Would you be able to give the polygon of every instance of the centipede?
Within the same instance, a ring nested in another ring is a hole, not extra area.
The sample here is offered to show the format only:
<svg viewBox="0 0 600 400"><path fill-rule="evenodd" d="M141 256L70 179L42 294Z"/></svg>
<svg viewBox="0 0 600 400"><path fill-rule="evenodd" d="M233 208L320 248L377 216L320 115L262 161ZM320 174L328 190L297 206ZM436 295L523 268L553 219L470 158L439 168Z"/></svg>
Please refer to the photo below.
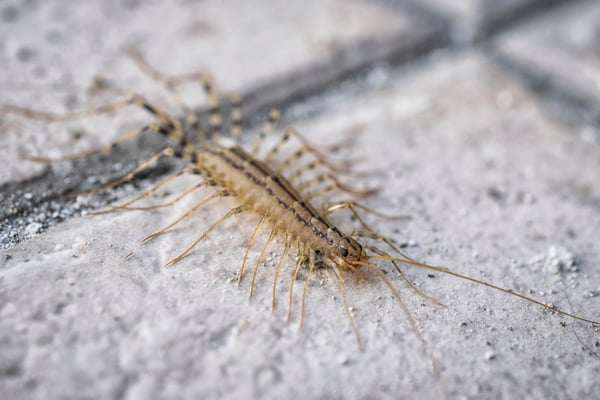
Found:
<svg viewBox="0 0 600 400"><path fill-rule="evenodd" d="M226 212L166 263L166 267L172 267L193 254L206 239L227 221L243 214L251 215L254 224L241 257L238 279L238 287L246 279L250 280L250 300L255 295L258 274L267 254L278 238L283 245L280 256L272 273L272 309L278 305L278 283L285 269L289 268L288 321L292 316L295 283L302 271L305 277L300 297L300 326L304 323L306 304L310 283L318 270L328 273L342 300L342 307L359 349L363 349L359 325L353 315L346 289L356 275L367 275L380 281L398 303L412 330L427 353L427 344L410 309L404 301L395 280L382 270L381 264L391 265L402 283L417 295L441 307L445 305L420 289L407 277L402 266L410 266L450 276L501 292L555 313L596 326L600 321L558 308L526 295L447 268L418 261L405 254L392 238L379 233L364 219L364 213L391 220L406 218L402 215L390 215L364 205L361 200L377 192L376 188L358 188L346 184L341 177L355 173L350 162L331 159L330 153L351 145L351 141L333 144L328 147L315 145L293 128L280 129L281 112L272 108L252 147L243 145L242 97L235 95L229 96L228 133L224 132L224 116L220 107L223 97L216 89L210 76L202 72L170 76L164 75L148 63L138 51L132 49L129 54L141 71L160 84L184 112L185 118L174 117L148 101L142 95L132 94L122 100L84 111L58 115L11 105L1 105L0 114L53 122L67 121L100 114L107 114L129 106L138 107L148 112L155 121L136 129L97 149L55 159L29 155L24 158L34 162L53 163L87 157L93 154L110 151L116 146L144 135L161 135L171 144L139 165L132 172L93 190L74 194L89 196L126 184L163 158L174 158L184 161L185 167L163 178L148 190L121 204L112 205L93 214L133 211L145 211L171 206L202 188L211 191L208 195L170 223L143 239L146 243L168 233L206 207L225 198L234 199L237 205ZM182 175L197 176L198 182L166 203L141 207L138 202L151 196ZM208 105L204 120L187 105L178 92L179 86L199 83L205 92ZM361 229L348 231L331 222L331 215L345 210L350 213ZM261 234L268 232L268 236L250 272L250 253ZM269 148L265 139L279 132L279 136ZM340 201L339 194L348 197Z"/></svg>

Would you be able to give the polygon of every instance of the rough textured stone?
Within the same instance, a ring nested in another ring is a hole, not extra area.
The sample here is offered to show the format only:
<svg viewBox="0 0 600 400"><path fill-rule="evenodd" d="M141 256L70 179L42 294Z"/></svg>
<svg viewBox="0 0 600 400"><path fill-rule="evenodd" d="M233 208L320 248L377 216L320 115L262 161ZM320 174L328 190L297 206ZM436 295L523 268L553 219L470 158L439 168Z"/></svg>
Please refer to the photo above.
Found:
<svg viewBox="0 0 600 400"><path fill-rule="evenodd" d="M531 82L535 90L552 99L561 99L552 109L555 114L579 127L578 133L590 141L600 142L600 132L597 127L600 120L600 53L598 49L600 45L600 4L594 1L574 2L567 7L563 7L503 35L496 40L496 48L504 63L510 66Z"/></svg>
<svg viewBox="0 0 600 400"><path fill-rule="evenodd" d="M421 30L420 25L400 12L389 13L387 9L363 2L331 1L286 2L265 1L260 3L230 2L225 6L218 1L149 3L145 2L96 2L74 3L66 1L3 4L5 19L0 26L0 58L2 65L0 104L9 103L54 112L84 108L89 100L81 93L99 74L120 88L137 90L162 106L164 96L150 80L144 77L126 56L126 50L133 45L139 48L151 64L160 70L172 74L201 70L214 73L221 89L241 91L295 70L326 62L343 62L334 59L344 47L365 39L374 40L400 35L410 37L412 31ZM125 127L138 126L145 113L133 109L127 113L128 118L115 125L113 118L78 121L68 126L10 119L1 121L0 145L3 158L9 166L0 172L0 183L28 178L40 173L43 167L19 162L16 155L21 152L41 152L50 157L106 143ZM189 93L192 105L204 99L196 89ZM102 103L115 96L92 98L92 103Z"/></svg>
<svg viewBox="0 0 600 400"><path fill-rule="evenodd" d="M568 2L564 0L471 0L455 1L433 0L423 0L410 2L423 11L436 17L447 21L453 33L453 39L459 43L468 43L474 40L482 39L501 29L505 26L537 12L543 11L550 6Z"/></svg>
<svg viewBox="0 0 600 400"><path fill-rule="evenodd" d="M589 398L600 391L597 378L600 366L588 349L597 351L598 329L554 314L517 299L437 273L404 268L420 288L446 304L448 309L434 306L408 289L390 267L388 277L400 289L423 334L431 356L425 355L400 306L383 284L375 279L347 281L349 298L365 346L360 353L341 305L340 293L328 275L320 272L309 289L305 327L298 332L299 304L297 297L292 324L285 324L290 264L282 274L278 309L270 313L272 274L282 247L276 244L259 274L255 301L248 303L249 278L239 290L234 277L256 220L244 216L220 229L191 256L170 269L162 266L233 204L226 201L208 207L185 226L143 246L139 240L169 222L195 202L191 199L165 211L115 214L74 219L2 253L0 279L2 348L0 386L10 398L84 397L139 398L417 398L431 398L446 393L458 397L491 398ZM374 171L369 179L352 182L383 187L368 203L380 212L410 214L411 221L392 221L369 217L369 223L408 247L404 250L413 257L493 282L597 319L600 251L598 246L600 205L595 173L600 166L599 152L540 111L536 98L479 53L464 52L439 56L397 76L394 83L364 96L339 101L334 112L298 124L298 128L317 144L360 134L351 155L365 158L356 168ZM173 194L194 183L187 179L174 185ZM431 365L431 357L440 365L441 379L436 378ZM340 215L335 220L352 230L350 218ZM306 277L303 273L296 285L298 295ZM250 253L253 261L260 251L260 245Z"/></svg>

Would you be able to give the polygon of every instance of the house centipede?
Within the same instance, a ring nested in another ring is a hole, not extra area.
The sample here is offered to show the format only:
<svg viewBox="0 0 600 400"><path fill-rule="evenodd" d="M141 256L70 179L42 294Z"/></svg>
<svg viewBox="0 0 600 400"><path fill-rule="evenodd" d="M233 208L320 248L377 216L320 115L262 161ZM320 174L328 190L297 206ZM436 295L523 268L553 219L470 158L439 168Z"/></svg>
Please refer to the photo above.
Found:
<svg viewBox="0 0 600 400"><path fill-rule="evenodd" d="M167 177L149 190L124 203L97 213L133 210L148 210L172 205L200 188L212 188L214 192L168 225L145 238L146 242L161 236L208 204L224 197L233 197L240 203L210 226L177 256L168 262L167 266L174 265L192 253L200 243L227 220L243 213L254 214L258 222L247 244L240 269L238 286L246 276L249 253L263 229L270 227L270 233L251 275L250 298L254 295L257 273L276 236L284 240L283 251L274 273L271 306L276 307L277 281L290 255L296 250L297 258L290 281L288 319L291 319L294 284L302 268L307 271L301 299L300 326L304 319L308 286L317 267L325 267L337 284L345 312L359 347L363 347L358 326L353 317L346 294L346 283L349 277L364 271L382 281L399 303L411 327L426 350L427 346L412 314L393 283L374 262L379 261L390 262L406 285L420 296L438 305L443 304L421 291L406 276L398 264L406 264L452 276L512 295L563 315L592 324L600 322L555 308L533 298L445 268L420 262L404 254L390 238L379 234L366 223L360 211L393 219L354 200L328 202L317 208L316 201L336 191L364 198L374 190L360 190L344 184L335 174L352 173L348 165L335 163L294 129L288 128L272 148L264 149L265 136L279 127L280 111L272 110L252 149L247 151L240 146L242 119L239 96L231 96L230 130L228 139L220 137L224 119L220 111L220 98L208 76L202 73L195 73L166 77L146 63L139 53L133 51L132 56L142 71L161 84L188 115L183 121L172 117L150 103L142 96L135 94L124 100L81 112L57 115L11 106L3 106L0 110L3 114L16 114L27 118L51 121L65 121L91 115L109 113L131 105L143 108L156 118L155 122L137 129L98 149L53 160L42 157L29 157L32 161L49 162L71 160L110 150L119 144L149 133L157 133L167 138L172 144L141 164L132 172L106 185L81 194L92 195L128 182L162 158L174 157L189 162L187 167ZM135 203L151 195L182 174L198 175L203 179L168 203L138 208ZM182 84L201 83L206 93L208 104L208 124L203 124L178 95L176 88ZM359 223L364 231L348 234L329 221L329 215L347 209ZM281 158L282 149L293 139L297 142L298 149ZM386 249L361 243L361 239L370 239L381 243ZM189 133L197 136L199 145L190 140Z"/></svg>

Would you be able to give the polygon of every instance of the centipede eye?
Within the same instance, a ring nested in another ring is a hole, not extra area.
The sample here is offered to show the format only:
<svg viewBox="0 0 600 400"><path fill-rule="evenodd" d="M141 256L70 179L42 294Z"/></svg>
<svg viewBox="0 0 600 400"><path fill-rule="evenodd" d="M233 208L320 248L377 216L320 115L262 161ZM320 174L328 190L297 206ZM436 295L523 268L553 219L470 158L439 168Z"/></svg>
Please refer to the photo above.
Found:
<svg viewBox="0 0 600 400"><path fill-rule="evenodd" d="M348 256L349 253L347 249L342 246L338 246L340 247L338 248L340 253L342 257L344 257Z"/></svg>

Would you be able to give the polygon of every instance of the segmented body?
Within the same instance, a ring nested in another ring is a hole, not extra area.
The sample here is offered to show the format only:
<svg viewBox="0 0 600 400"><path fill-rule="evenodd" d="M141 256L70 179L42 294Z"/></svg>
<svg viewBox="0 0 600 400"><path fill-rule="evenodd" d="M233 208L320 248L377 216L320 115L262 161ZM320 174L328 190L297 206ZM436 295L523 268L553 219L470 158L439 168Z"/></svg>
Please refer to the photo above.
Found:
<svg viewBox="0 0 600 400"><path fill-rule="evenodd" d="M236 196L241 204L246 206L258 215L265 215L273 225L282 227L291 237L293 241L301 241L316 253L325 254L329 253L330 247L341 241L344 235L326 217L322 216L310 202L304 200L302 196L282 175L237 146L229 148L213 144L209 144L202 147L198 152L198 165L201 169L206 170L211 177ZM346 244L351 247L356 245L345 239ZM361 248L355 247L354 250L360 252Z"/></svg>

